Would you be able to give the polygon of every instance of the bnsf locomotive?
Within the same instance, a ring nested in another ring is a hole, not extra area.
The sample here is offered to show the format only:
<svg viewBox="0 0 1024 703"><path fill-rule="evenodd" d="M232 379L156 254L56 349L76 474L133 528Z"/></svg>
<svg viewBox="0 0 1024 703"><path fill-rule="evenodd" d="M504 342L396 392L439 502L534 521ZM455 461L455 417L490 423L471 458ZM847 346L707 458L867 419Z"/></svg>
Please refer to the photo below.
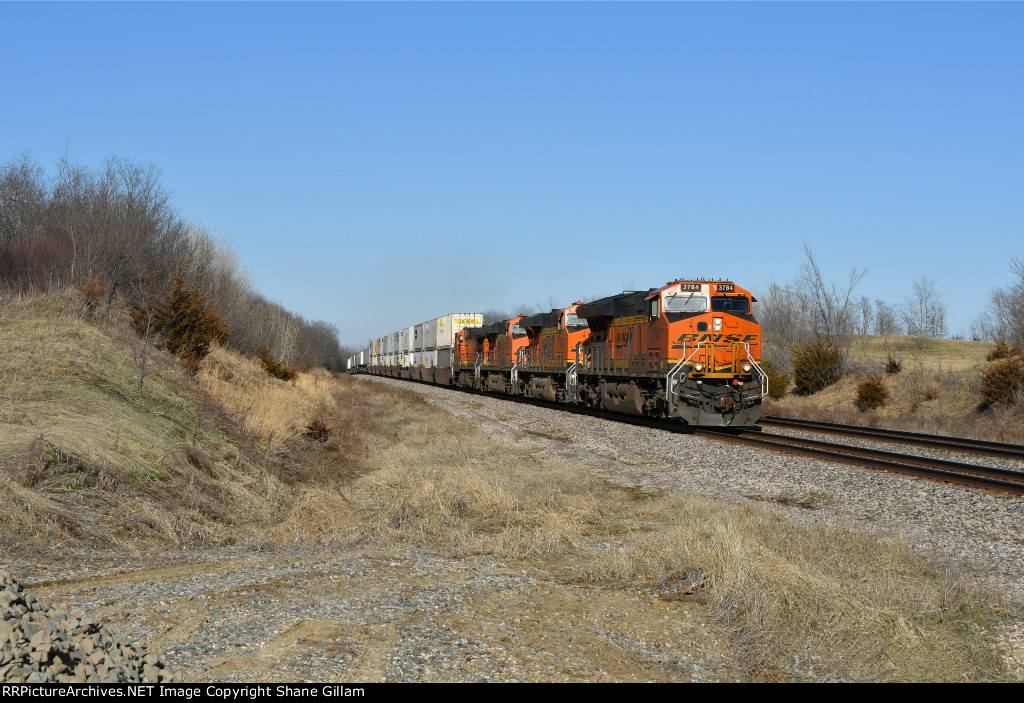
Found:
<svg viewBox="0 0 1024 703"><path fill-rule="evenodd" d="M349 359L350 370L605 409L612 412L661 418L676 418L689 425L738 427L753 426L761 416L761 400L767 392L767 377L760 367L761 329L752 312L753 295L730 281L675 280L660 288L627 292L586 303L579 302L547 313L523 315L484 326L481 313L447 315L372 341L370 347Z"/></svg>

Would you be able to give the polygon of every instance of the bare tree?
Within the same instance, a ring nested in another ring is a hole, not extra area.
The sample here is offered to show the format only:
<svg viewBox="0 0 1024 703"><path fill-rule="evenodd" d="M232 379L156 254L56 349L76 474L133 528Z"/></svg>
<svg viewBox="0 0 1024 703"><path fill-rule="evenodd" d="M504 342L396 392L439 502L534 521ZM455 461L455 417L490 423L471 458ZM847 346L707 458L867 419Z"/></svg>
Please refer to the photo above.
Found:
<svg viewBox="0 0 1024 703"><path fill-rule="evenodd" d="M896 307L880 299L876 299L875 303L874 322L874 334L884 336L899 334L899 328Z"/></svg>
<svg viewBox="0 0 1024 703"><path fill-rule="evenodd" d="M155 166L143 167L127 159L113 158L97 171L73 165L65 153L53 181L47 181L44 171L25 154L0 167L0 289L16 289L22 292L43 291L68 284L94 290L105 299L109 312L116 298L142 317L151 317L152 301L165 299L170 292L176 272L182 272L220 309L231 330L230 344L244 353L252 354L270 347L278 358L294 359L301 365L341 369L343 361L336 328L326 323L310 322L261 296L229 245L213 237L204 227L187 224L171 205L169 193L162 186ZM139 325L143 341L140 359L140 388L144 381L147 346L151 340L144 323Z"/></svg>
<svg viewBox="0 0 1024 703"><path fill-rule="evenodd" d="M995 289L990 295L990 302L988 310L983 311L972 325L972 333L979 338L996 341L1019 342L1024 343L1024 259L1015 256L1010 263L1010 269L1016 278L1008 287Z"/></svg>
<svg viewBox="0 0 1024 703"><path fill-rule="evenodd" d="M801 269L799 280L806 292L811 319L811 326L814 333L844 349L849 346L850 338L855 328L855 304L852 297L854 290L866 273L866 269L861 269L855 266L850 271L845 283L828 282L825 278L813 255L809 246L805 242L803 246L806 259Z"/></svg>
<svg viewBox="0 0 1024 703"><path fill-rule="evenodd" d="M763 336L763 355L781 369L789 369L789 351L791 347L805 344L813 338L813 334L807 299L800 283L780 284L772 280L766 290L756 292L757 304L757 318L761 325Z"/></svg>
<svg viewBox="0 0 1024 703"><path fill-rule="evenodd" d="M908 335L919 339L919 344L923 344L925 339L944 337L947 331L946 322L946 307L941 301L941 295L938 291L935 281L923 276L912 284L913 290L912 294L906 298L900 308L900 315Z"/></svg>
<svg viewBox="0 0 1024 703"><path fill-rule="evenodd" d="M857 302L857 333L862 336L870 334L874 320L874 309L870 300L865 296L861 296Z"/></svg>

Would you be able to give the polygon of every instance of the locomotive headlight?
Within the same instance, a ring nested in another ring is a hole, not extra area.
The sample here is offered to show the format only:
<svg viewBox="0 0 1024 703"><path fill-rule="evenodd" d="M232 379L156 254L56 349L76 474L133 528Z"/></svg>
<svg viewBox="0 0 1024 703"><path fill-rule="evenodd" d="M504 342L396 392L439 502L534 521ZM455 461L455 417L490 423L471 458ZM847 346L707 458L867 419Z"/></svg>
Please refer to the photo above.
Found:
<svg viewBox="0 0 1024 703"><path fill-rule="evenodd" d="M750 373L752 369L752 365L749 363L744 363L741 367L743 373Z"/></svg>
<svg viewBox="0 0 1024 703"><path fill-rule="evenodd" d="M721 318L714 318L713 325L714 332L718 332L722 331L723 319Z"/></svg>
<svg viewBox="0 0 1024 703"><path fill-rule="evenodd" d="M699 373L703 372L704 368L704 364L700 362L698 362L693 365L693 371L697 373Z"/></svg>

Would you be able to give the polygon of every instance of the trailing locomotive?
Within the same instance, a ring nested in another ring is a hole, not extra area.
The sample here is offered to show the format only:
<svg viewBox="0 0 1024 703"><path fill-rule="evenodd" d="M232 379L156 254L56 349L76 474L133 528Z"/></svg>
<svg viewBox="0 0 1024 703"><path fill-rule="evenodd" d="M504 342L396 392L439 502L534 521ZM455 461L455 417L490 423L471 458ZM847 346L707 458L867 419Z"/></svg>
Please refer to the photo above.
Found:
<svg viewBox="0 0 1024 703"><path fill-rule="evenodd" d="M484 326L481 314L452 314L373 341L369 348L348 360L352 370L604 409L613 412L677 420L696 426L744 427L754 425L761 416L761 400L767 392L767 377L759 365L761 349L760 327L752 313L753 295L731 282L685 279L645 291L632 291L535 315L523 315ZM436 331L447 323L444 335Z"/></svg>

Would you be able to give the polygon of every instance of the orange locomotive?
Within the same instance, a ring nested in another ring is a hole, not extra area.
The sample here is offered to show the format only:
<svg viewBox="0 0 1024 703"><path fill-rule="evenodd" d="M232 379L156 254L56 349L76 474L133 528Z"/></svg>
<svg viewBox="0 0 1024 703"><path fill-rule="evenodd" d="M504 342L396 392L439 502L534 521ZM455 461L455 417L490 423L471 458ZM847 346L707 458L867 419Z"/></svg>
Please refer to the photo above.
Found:
<svg viewBox="0 0 1024 703"><path fill-rule="evenodd" d="M760 326L752 314L753 295L731 282L684 278L646 291L632 291L531 316L522 315L481 327L466 327L455 334L450 366L442 374L414 376L411 369L403 369L399 375L489 391L599 408L614 412L675 419L691 425L737 427L754 426L761 415L761 400L767 392L767 377L759 365L761 346Z"/></svg>
<svg viewBox="0 0 1024 703"><path fill-rule="evenodd" d="M517 362L517 375L521 383L521 391L527 397L535 397L550 401L569 402L569 390L566 383L566 375L570 367L576 363L576 348L589 339L591 332L586 320L579 318L577 311L582 303L577 302L567 308L553 309L548 313L541 313L524 318L520 323L526 330L530 343L519 351Z"/></svg>
<svg viewBox="0 0 1024 703"><path fill-rule="evenodd" d="M760 327L752 313L753 295L730 281L676 280L661 288L638 292L629 291L579 306L576 315L587 320L591 337L579 347L575 367L568 372L569 400L618 412L657 417L677 417L688 424L707 426L752 426L761 416L761 399L767 392L767 377L759 366L761 343Z"/></svg>
<svg viewBox="0 0 1024 703"><path fill-rule="evenodd" d="M481 327L463 329L456 336L453 376L456 385L512 394L517 393L516 363L518 351L527 345L529 341L526 332L519 323L526 316L520 315L513 318Z"/></svg>

